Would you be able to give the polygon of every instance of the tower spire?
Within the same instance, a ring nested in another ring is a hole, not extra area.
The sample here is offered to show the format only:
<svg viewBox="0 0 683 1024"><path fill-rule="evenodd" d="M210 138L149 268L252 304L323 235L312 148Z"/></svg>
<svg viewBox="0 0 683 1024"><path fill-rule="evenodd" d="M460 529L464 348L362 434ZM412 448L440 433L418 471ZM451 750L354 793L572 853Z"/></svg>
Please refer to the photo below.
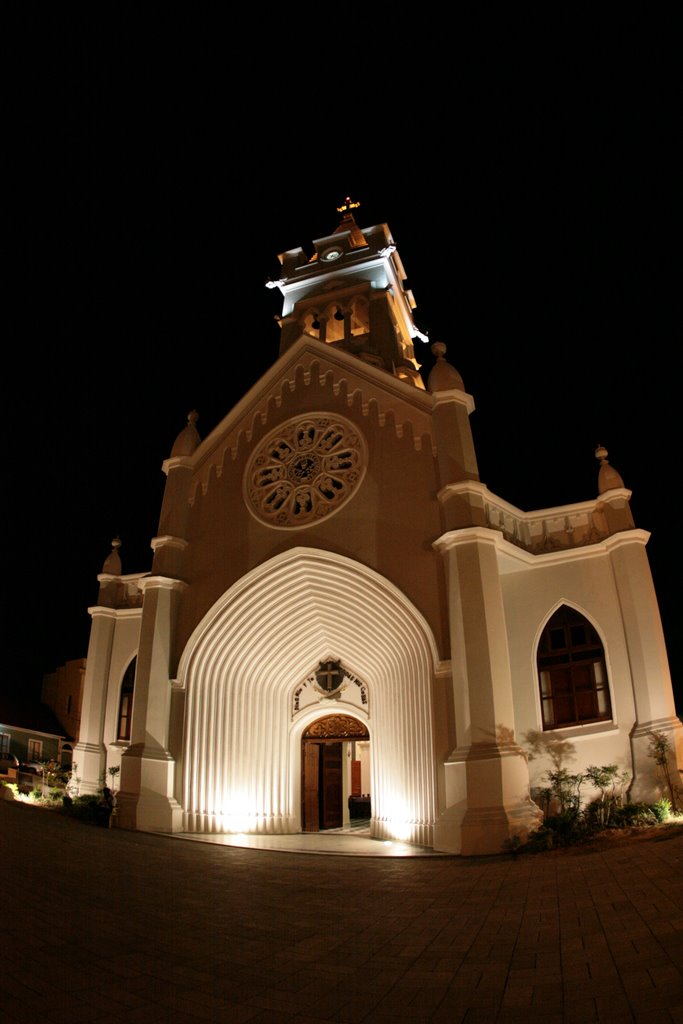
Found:
<svg viewBox="0 0 683 1024"><path fill-rule="evenodd" d="M354 217L353 210L358 209L361 205L359 201L352 200L350 196L346 196L343 203L337 207L337 212L342 214L342 219L334 234L350 231L349 239L352 248L358 248L367 246L367 242Z"/></svg>

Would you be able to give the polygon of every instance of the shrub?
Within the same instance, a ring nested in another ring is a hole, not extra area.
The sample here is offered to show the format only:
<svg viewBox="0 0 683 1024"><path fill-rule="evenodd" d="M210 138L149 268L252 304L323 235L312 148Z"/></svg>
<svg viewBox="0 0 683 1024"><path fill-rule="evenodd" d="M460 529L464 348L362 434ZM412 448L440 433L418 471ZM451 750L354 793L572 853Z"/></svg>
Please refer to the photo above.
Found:
<svg viewBox="0 0 683 1024"><path fill-rule="evenodd" d="M619 772L617 765L596 766L592 765L586 769L585 776L601 794L587 805L583 813L586 826L594 832L609 826L622 803L622 787L628 780L628 772Z"/></svg>
<svg viewBox="0 0 683 1024"><path fill-rule="evenodd" d="M583 774L573 775L562 769L547 772L548 787L540 791L539 796L544 807L545 818L540 828L533 832L522 849L529 852L535 852L569 846L609 828L651 827L668 820L672 811L671 801L664 797L654 804L623 804L621 789L629 777L626 772L620 772L615 765L600 766L589 766ZM599 795L583 806L581 798L581 786L587 779L599 790Z"/></svg>
<svg viewBox="0 0 683 1024"><path fill-rule="evenodd" d="M77 819L89 824L97 824L99 815L99 797L95 794L89 794L77 797L68 804L64 800L63 805L64 812Z"/></svg>
<svg viewBox="0 0 683 1024"><path fill-rule="evenodd" d="M631 804L625 804L616 811L614 819L614 826L618 828L635 827L648 827L657 824L658 819L652 805L641 803L635 803Z"/></svg>
<svg viewBox="0 0 683 1024"><path fill-rule="evenodd" d="M680 789L674 782L669 767L669 758L671 751L671 744L669 738L664 732L650 731L648 734L649 756L653 758L659 769L667 790L669 803L674 812L677 813L679 808L679 801L681 796Z"/></svg>
<svg viewBox="0 0 683 1024"><path fill-rule="evenodd" d="M672 807L670 800L664 797L651 806L658 822L662 823L667 821L671 817Z"/></svg>
<svg viewBox="0 0 683 1024"><path fill-rule="evenodd" d="M567 846L577 841L584 835L586 830L582 818L572 811L548 817L544 823L545 830L553 836L553 846Z"/></svg>

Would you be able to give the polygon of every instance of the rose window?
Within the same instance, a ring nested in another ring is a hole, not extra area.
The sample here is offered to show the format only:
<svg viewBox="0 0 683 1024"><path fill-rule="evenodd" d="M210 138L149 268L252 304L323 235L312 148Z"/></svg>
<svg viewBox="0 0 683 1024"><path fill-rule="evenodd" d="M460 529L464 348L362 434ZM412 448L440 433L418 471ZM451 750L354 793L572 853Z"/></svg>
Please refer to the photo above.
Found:
<svg viewBox="0 0 683 1024"><path fill-rule="evenodd" d="M293 528L314 524L340 508L352 496L363 476L366 464L364 439L354 425L342 418L315 414L289 421L276 429L260 444L249 462L245 475L245 489L248 505L256 517L274 527Z"/></svg>

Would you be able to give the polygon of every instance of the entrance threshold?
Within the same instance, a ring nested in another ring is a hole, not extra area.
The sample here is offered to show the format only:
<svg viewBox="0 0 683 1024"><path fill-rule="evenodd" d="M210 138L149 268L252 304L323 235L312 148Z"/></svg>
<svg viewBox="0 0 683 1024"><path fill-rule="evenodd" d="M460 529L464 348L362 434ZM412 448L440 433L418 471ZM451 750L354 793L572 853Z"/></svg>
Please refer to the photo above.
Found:
<svg viewBox="0 0 683 1024"><path fill-rule="evenodd" d="M435 851L430 848L397 841L390 841L371 838L368 829L364 830L339 828L322 832L272 835L252 834L161 833L170 838L254 850L304 854L361 857L411 857L450 856Z"/></svg>

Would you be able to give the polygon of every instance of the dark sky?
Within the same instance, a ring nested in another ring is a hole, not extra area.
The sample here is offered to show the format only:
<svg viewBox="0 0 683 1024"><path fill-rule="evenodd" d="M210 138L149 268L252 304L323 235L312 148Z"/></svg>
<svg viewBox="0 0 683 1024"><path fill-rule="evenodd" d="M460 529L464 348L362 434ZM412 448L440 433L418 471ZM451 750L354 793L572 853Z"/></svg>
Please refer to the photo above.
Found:
<svg viewBox="0 0 683 1024"><path fill-rule="evenodd" d="M315 45L295 54L296 27L271 15L267 41L239 40L209 15L184 13L175 21L59 24L55 41L33 16L5 35L5 49L22 53L8 96L2 169L5 180L6 309L4 394L5 542L8 557L4 689L33 691L44 672L86 653L91 603L112 536L121 535L124 573L149 570L164 480L161 465L193 407L204 437L277 357L279 292L265 289L266 278L279 276L278 253L334 231L344 194L360 200L360 226L389 223L417 302L416 323L434 341L443 341L477 406L472 421L482 480L490 489L524 510L586 500L597 495L596 445L604 443L632 495L635 524L652 533L648 545L675 681L682 671L675 600L676 452L672 448L680 320L680 186L678 90L664 44L670 27L626 20L603 30L566 22L564 36L550 26L498 25L494 32L473 21L448 40L435 41L434 26L420 25L383 46L378 27L320 61ZM426 346L416 352L428 373L432 357Z"/></svg>

